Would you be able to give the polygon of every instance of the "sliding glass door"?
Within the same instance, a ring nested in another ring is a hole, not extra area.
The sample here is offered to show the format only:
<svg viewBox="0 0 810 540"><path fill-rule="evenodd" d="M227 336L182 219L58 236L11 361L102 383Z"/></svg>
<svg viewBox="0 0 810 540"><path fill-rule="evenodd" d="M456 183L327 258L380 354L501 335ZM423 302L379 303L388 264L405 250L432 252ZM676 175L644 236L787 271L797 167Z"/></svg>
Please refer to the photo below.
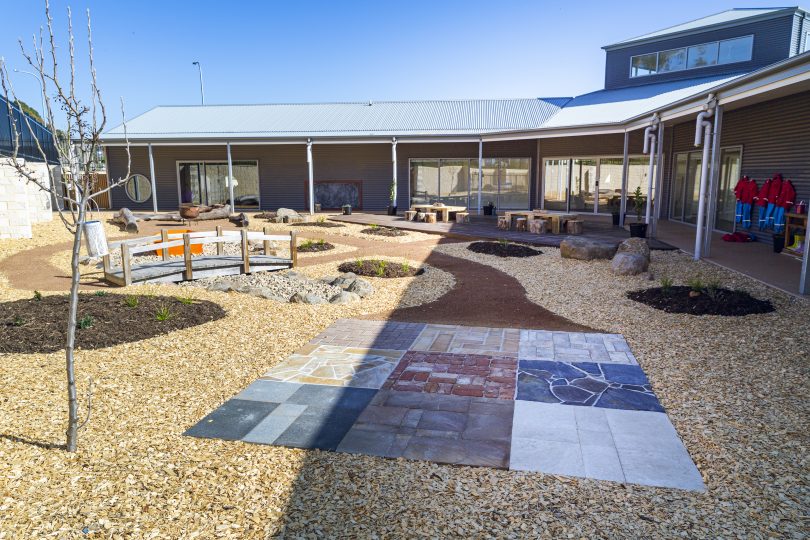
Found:
<svg viewBox="0 0 810 540"><path fill-rule="evenodd" d="M670 207L670 219L692 224L697 224L699 201L700 178L702 159L702 152L696 151L676 154ZM721 149L720 164L720 172L718 176L718 187L714 228L721 231L733 231L734 223L736 202L733 190L741 174L741 157L742 149L738 147Z"/></svg>
<svg viewBox="0 0 810 540"><path fill-rule="evenodd" d="M595 191L598 185L597 174L597 160L593 159L580 159L578 158L573 160L571 179L569 210L575 212L593 212L595 207Z"/></svg>
<svg viewBox="0 0 810 540"><path fill-rule="evenodd" d="M189 203L205 205L224 204L230 204L228 180L228 162L204 162L178 162L178 177L181 203ZM234 191L235 207L250 209L259 207L260 198L259 193L258 161L233 161L232 165L234 178Z"/></svg>
<svg viewBox="0 0 810 540"><path fill-rule="evenodd" d="M559 211L566 211L569 185L570 160L564 159L552 159L544 161L544 208L548 210Z"/></svg>

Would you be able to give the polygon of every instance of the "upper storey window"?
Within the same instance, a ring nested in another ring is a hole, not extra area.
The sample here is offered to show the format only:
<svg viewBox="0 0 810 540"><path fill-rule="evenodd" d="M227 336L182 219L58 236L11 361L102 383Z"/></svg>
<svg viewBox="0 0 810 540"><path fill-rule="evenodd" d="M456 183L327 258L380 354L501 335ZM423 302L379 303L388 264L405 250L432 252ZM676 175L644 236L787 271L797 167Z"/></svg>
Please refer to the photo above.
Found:
<svg viewBox="0 0 810 540"><path fill-rule="evenodd" d="M631 57L630 77L638 77L726 64L748 61L752 59L753 43L753 35L707 43L681 48L644 54Z"/></svg>

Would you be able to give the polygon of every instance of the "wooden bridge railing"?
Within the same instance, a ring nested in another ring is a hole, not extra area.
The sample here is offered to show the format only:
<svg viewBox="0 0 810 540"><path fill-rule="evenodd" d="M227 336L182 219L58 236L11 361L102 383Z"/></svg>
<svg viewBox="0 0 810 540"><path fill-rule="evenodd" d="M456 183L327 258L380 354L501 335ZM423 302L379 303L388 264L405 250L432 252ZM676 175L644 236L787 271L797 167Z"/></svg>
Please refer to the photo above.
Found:
<svg viewBox="0 0 810 540"><path fill-rule="evenodd" d="M170 260L169 248L182 246L185 265L184 279L189 280L193 279L193 271L191 245L216 244L217 255L224 255L224 243L240 243L243 269L244 273L250 273L250 241L262 241L264 255L270 255L272 241L289 241L291 266L297 266L297 240L294 230L287 235L272 235L267 227L261 232L243 230L239 231L223 231L221 226L217 226L215 231L203 231L187 233L169 233L162 229L161 234L113 242L108 243L109 250L120 249L121 257L121 269L125 285L131 285L132 281L131 257L139 253L150 252L162 252L163 261ZM109 274L118 268L112 268L110 255L103 256L103 264L105 275Z"/></svg>

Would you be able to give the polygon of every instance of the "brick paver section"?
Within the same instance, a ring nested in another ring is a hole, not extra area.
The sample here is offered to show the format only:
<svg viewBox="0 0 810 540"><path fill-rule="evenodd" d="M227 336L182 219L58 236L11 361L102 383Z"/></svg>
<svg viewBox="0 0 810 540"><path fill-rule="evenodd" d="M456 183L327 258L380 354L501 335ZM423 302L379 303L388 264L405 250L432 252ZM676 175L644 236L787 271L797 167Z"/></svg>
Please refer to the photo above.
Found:
<svg viewBox="0 0 810 540"><path fill-rule="evenodd" d="M410 351L406 353L382 387L393 390L475 397L482 397L514 400L518 362L514 358L486 355L434 353Z"/></svg>
<svg viewBox="0 0 810 540"><path fill-rule="evenodd" d="M424 328L425 324L390 321L384 321L345 319L340 319L311 340L309 344L342 346L374 349L403 350L408 350Z"/></svg>

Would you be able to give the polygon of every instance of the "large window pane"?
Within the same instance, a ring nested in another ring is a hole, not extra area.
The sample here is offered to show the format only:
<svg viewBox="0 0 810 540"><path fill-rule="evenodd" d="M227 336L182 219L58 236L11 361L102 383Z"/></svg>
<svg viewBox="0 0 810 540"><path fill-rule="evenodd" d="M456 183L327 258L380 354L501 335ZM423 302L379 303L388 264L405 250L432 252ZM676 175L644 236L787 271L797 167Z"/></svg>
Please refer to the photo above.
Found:
<svg viewBox="0 0 810 540"><path fill-rule="evenodd" d="M753 36L747 36L739 38L726 40L720 42L719 49L719 56L718 63L722 64L746 61L750 60L752 56L753 40Z"/></svg>
<svg viewBox="0 0 810 540"><path fill-rule="evenodd" d="M235 161L232 163L234 179L234 195L236 207L245 208L258 208L260 199L258 166L257 162L247 162Z"/></svg>
<svg viewBox="0 0 810 540"><path fill-rule="evenodd" d="M221 204L230 204L230 195L228 183L228 162L187 162L179 164L179 171L181 203L189 203L206 205ZM234 198L236 202L236 207L259 208L259 184L258 163L254 161L236 161L232 163L234 180Z"/></svg>
<svg viewBox="0 0 810 540"><path fill-rule="evenodd" d="M229 204L229 196L227 182L227 175L228 171L227 164L205 163L205 177L208 194L208 198L206 204L210 205L215 204Z"/></svg>
<svg viewBox="0 0 810 540"><path fill-rule="evenodd" d="M565 211L568 189L569 160L544 160L544 208L547 210Z"/></svg>
<svg viewBox="0 0 810 540"><path fill-rule="evenodd" d="M678 71L682 70L686 68L686 49L674 49L676 50L663 51L659 53L658 68L659 73Z"/></svg>
<svg viewBox="0 0 810 540"><path fill-rule="evenodd" d="M440 174L439 178L440 190L439 201L447 205L468 207L469 187L469 160L446 160L444 159L440 161Z"/></svg>
<svg viewBox="0 0 810 540"><path fill-rule="evenodd" d="M687 68L693 68L704 67L718 64L717 63L718 53L718 42L709 43L693 46L688 48Z"/></svg>
<svg viewBox="0 0 810 540"><path fill-rule="evenodd" d="M572 169L570 207L570 211L593 211L594 207L594 191L596 186L597 168L597 161L592 159L574 159Z"/></svg>
<svg viewBox="0 0 810 540"><path fill-rule="evenodd" d="M741 175L740 170L741 152L739 148L734 149L725 149L721 151L719 181L715 225L716 229L729 232L733 230L736 211L736 199L733 190Z"/></svg>
<svg viewBox="0 0 810 540"><path fill-rule="evenodd" d="M651 53L632 57L631 62L631 77L635 77L655 74L657 71L657 53Z"/></svg>
<svg viewBox="0 0 810 540"><path fill-rule="evenodd" d="M670 196L672 201L671 206L670 218L679 221L683 221L684 201L684 194L688 161L688 154L676 154L676 160L675 169L673 177Z"/></svg>
<svg viewBox="0 0 810 540"><path fill-rule="evenodd" d="M498 199L498 170L499 160L494 158L484 158L482 165L482 205L487 206L490 202L497 207L496 210L500 210Z"/></svg>
<svg viewBox="0 0 810 540"><path fill-rule="evenodd" d="M623 158L603 158L600 161L599 176L600 174L599 187L599 206L598 211L601 213L611 213L620 211L622 182Z"/></svg>
<svg viewBox="0 0 810 540"><path fill-rule="evenodd" d="M689 223L696 224L697 220L698 212L699 190L702 155L700 152L694 152L689 155L686 177L684 208L684 221Z"/></svg>
<svg viewBox="0 0 810 540"><path fill-rule="evenodd" d="M639 186L641 189L642 198L641 203L644 207L642 211L642 215L646 215L646 202L648 197L649 179L649 157L637 157L629 159L627 189L627 211L630 215L635 213L635 199L634 192ZM653 175L655 175L655 166L653 170ZM653 203L655 202L653 197Z"/></svg>
<svg viewBox="0 0 810 540"><path fill-rule="evenodd" d="M509 158L501 160L500 191L499 197L500 203L500 209L529 209L529 189L530 167L531 160L528 158Z"/></svg>
<svg viewBox="0 0 810 540"><path fill-rule="evenodd" d="M411 185L411 198L412 204L429 204L435 202L439 196L439 160L412 160L410 177Z"/></svg>

